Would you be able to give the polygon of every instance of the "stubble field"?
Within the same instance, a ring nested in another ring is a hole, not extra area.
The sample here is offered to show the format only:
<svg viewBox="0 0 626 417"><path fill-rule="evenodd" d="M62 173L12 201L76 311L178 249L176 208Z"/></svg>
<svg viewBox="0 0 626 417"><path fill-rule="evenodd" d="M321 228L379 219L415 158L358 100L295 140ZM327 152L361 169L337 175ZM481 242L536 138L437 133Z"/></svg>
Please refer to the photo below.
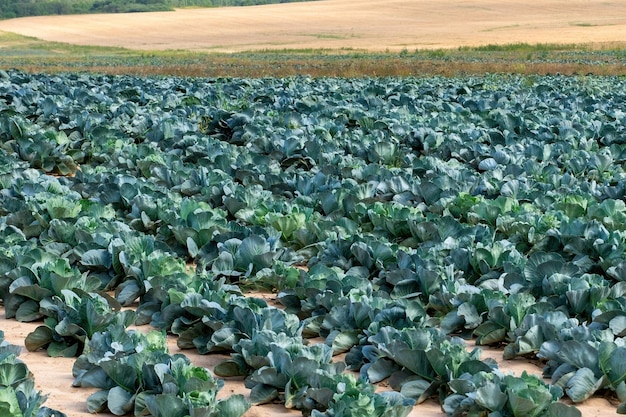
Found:
<svg viewBox="0 0 626 417"><path fill-rule="evenodd" d="M492 44L503 45L517 43L539 44L546 43L574 44L591 43L603 44L620 43L626 41L626 4L620 1L552 0L542 2L478 0L463 1L409 0L378 1L372 0L325 0L312 2L269 5L242 8L184 9L171 12L136 14L38 17L24 18L0 22L0 29L46 40L83 45L116 46L144 50L162 50L173 49L232 52L266 49L353 49L373 51L451 48Z"/></svg>

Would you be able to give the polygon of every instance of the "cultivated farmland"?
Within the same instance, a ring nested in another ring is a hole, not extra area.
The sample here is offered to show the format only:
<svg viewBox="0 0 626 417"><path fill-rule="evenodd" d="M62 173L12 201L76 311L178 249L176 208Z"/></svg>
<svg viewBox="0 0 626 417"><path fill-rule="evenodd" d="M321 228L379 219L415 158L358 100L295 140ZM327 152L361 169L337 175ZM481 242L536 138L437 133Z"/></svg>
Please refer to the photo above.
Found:
<svg viewBox="0 0 626 417"><path fill-rule="evenodd" d="M0 29L53 41L136 48L146 52L53 43L2 33L0 63L34 72L0 72L0 290L5 318L0 329L0 415L85 417L92 412L164 416L397 416L488 415L597 416L626 411L625 283L625 89L623 77L532 75L528 72L624 74L624 5L620 2L542 2L542 9L511 1L433 2L363 2L333 0L242 9L181 10L163 14L31 18L0 22ZM418 74L434 64L457 77L346 78L345 74ZM227 76L218 78L106 76L104 72ZM209 52L297 48L298 50L227 55ZM436 48L489 44L484 50L441 50ZM290 74L287 78L232 78L236 75ZM484 74L504 70L528 75ZM568 47L529 44L568 43ZM15 345L23 346L19 364Z"/></svg>
<svg viewBox="0 0 626 417"><path fill-rule="evenodd" d="M54 76L4 73L2 115L2 291L7 318L37 323L24 341L29 350L43 349L51 356L79 357L73 366L74 386L90 388L89 409L182 416L194 410L211 415L242 415L248 403L279 402L313 416L407 414L416 402L435 397L449 414L486 411L518 416L522 409L541 415L577 416L577 410L557 401L565 395L578 403L593 395L612 395L617 407L624 384L624 206L624 83L618 78L500 76L448 79L165 79L79 75ZM204 370L168 353L162 333L144 335L126 326L147 325L177 335L178 347L221 357L213 371L226 378L246 378L247 396L215 396L220 386ZM463 337L487 346L505 346L505 358L530 357L544 365L545 381L529 375L509 375L477 349L467 349ZM258 290L276 294L268 299L243 295ZM383 383L393 391L379 392L370 383Z"/></svg>

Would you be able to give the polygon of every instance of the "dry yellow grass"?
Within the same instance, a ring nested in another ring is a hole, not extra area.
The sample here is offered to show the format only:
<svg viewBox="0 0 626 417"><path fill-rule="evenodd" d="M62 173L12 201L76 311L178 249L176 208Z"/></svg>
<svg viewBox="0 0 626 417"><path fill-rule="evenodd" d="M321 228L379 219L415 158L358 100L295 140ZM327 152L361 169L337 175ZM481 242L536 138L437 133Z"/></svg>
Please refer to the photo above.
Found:
<svg viewBox="0 0 626 417"><path fill-rule="evenodd" d="M267 49L348 48L373 51L451 48L492 44L528 43L600 44L626 42L626 2L618 0L609 1L589 0L547 0L539 2L522 0L321 0L316 2L279 4L239 8L185 9L167 12L133 14L32 17L0 21L0 30L36 37L41 39L83 45L117 46L145 50L179 49L224 52Z"/></svg>

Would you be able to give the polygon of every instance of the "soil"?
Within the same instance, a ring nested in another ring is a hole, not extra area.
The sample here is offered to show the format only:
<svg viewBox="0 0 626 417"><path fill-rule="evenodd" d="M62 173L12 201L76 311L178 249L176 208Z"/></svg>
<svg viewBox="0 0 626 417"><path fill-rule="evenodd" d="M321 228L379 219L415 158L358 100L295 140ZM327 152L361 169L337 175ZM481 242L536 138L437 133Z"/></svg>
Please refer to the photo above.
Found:
<svg viewBox="0 0 626 417"><path fill-rule="evenodd" d="M506 0L323 0L307 3L291 3L240 8L182 9L170 12L132 14L32 17L0 21L0 31L13 32L46 40L84 45L115 46L145 50L167 50L176 49L229 52L249 50L326 48L331 49L360 49L373 51L451 48L492 44L545 43L614 45L626 43L626 2L618 0L546 0L541 2ZM24 349L21 356L35 376L37 388L49 395L47 406L64 412L70 417L89 417L84 400L93 391L71 387L73 358L50 358L43 352L29 352ZM503 362L501 350L484 348L483 356L495 357L503 371L519 374L524 371L540 374L542 369L535 363L522 359ZM0 324L7 341L24 347L24 337L39 325L3 319ZM605 398L593 398L578 406L584 417L615 415L616 405ZM287 410L278 404L252 407L245 417L300 416L300 412ZM443 413L436 401L429 401L414 408L411 417L442 417ZM204 356L184 351L194 364L211 369L222 357L214 355ZM247 393L241 380L228 380L220 395ZM170 343L172 353L179 351L172 337ZM0 317L4 319L4 311L0 309Z"/></svg>

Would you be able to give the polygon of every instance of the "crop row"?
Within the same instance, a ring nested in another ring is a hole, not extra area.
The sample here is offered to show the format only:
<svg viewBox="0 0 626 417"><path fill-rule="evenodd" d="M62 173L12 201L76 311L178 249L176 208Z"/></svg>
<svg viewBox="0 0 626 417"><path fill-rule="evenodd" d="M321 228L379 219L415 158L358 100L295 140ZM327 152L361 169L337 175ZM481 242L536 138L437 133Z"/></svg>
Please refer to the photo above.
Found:
<svg viewBox="0 0 626 417"><path fill-rule="evenodd" d="M406 416L414 404L436 396L448 415L491 413L495 416L545 415L578 416L578 411L557 401L565 394L576 403L607 389L626 402L625 218L626 207L624 83L615 77L490 77L450 79L195 79L114 77L83 75L33 75L4 72L0 100L0 234L0 290L8 318L42 322L24 341L29 350L46 349L51 356L76 356L75 385L101 388L88 401L89 410L138 415L242 415L249 405L243 397L215 400L220 384L212 374L165 350L161 333L144 336L126 327L145 324L178 335L178 345L204 353L221 352L232 355L213 370L219 377L243 376L254 404L277 401L315 416ZM549 384L533 376L504 375L493 361L480 359L480 348L468 353L463 339L476 338L479 345L505 345L505 357L531 356L543 359ZM258 288L277 292L281 309L244 293ZM385 380L396 391L377 393L373 384ZM332 357L345 352L344 362ZM308 343L321 336L323 344Z"/></svg>

